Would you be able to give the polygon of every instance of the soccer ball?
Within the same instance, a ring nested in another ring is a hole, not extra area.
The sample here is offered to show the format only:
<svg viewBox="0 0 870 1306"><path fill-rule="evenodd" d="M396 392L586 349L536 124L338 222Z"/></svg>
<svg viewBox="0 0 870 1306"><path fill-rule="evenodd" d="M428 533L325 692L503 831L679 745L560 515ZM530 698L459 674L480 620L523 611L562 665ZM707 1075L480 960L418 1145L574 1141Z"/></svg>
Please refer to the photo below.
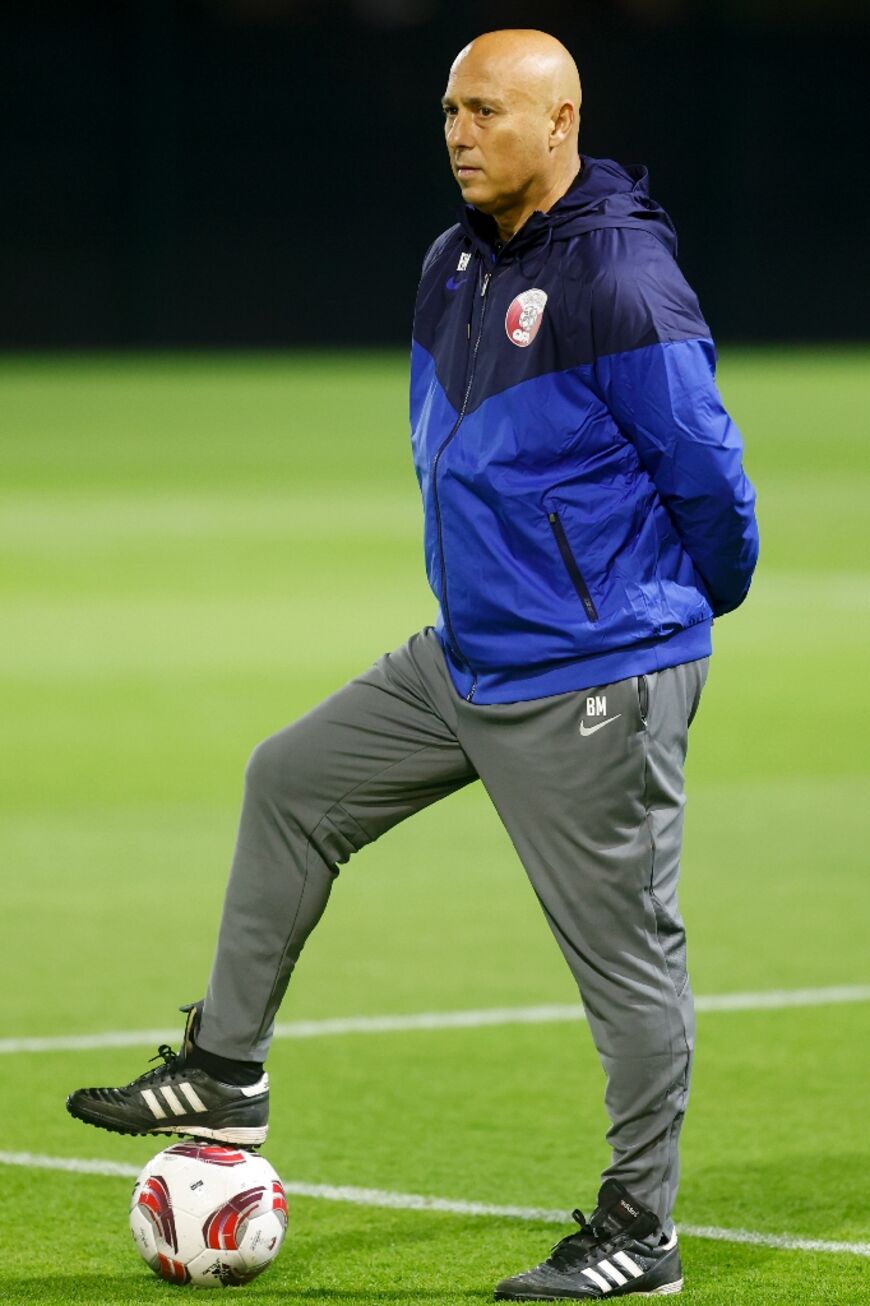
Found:
<svg viewBox="0 0 870 1306"><path fill-rule="evenodd" d="M191 1140L169 1147L150 1160L134 1184L130 1209L130 1225L137 1250L155 1273L169 1282L207 1287L237 1286L251 1281L276 1258L288 1225L288 1210L285 1192L275 1171L263 1157L245 1151Z"/></svg>

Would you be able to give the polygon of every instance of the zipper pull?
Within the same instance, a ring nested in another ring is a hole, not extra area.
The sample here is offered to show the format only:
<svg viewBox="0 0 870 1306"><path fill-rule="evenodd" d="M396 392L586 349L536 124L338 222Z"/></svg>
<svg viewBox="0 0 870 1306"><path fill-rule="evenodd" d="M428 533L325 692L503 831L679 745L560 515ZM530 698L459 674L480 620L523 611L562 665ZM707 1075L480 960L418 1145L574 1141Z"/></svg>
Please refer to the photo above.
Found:
<svg viewBox="0 0 870 1306"><path fill-rule="evenodd" d="M487 292L488 286L491 279L492 274L488 272L484 275L481 292L481 297L485 296Z"/></svg>

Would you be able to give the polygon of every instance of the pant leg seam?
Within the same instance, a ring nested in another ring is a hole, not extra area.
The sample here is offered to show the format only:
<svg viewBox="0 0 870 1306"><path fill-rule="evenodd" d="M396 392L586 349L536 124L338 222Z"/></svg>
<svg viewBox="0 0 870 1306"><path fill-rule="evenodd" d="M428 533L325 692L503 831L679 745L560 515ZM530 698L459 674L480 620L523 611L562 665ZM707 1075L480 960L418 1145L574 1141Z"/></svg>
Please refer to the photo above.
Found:
<svg viewBox="0 0 870 1306"><path fill-rule="evenodd" d="M346 808L340 799L330 807L324 815L312 833L312 838L323 821L330 818L332 812L338 809L347 817L362 834L366 842L373 842L374 836L370 834L356 817Z"/></svg>
<svg viewBox="0 0 870 1306"><path fill-rule="evenodd" d="M283 963L292 944L296 927L305 897L309 876L309 861L314 835L328 815L328 811L321 818L306 839L305 864L303 882L293 919L280 955L279 961L267 1003L267 1010L275 991L277 982L280 976ZM258 1031L258 1042L262 1039L264 1030L265 1014Z"/></svg>
<svg viewBox="0 0 870 1306"><path fill-rule="evenodd" d="M653 918L655 945L660 954L663 968L660 991L668 1009L675 1003L681 1029L682 1049L678 1052L674 1045L673 1035L669 1033L669 1051L660 1055L669 1055L672 1063L682 1061L683 1069L680 1079L684 1087L680 1091L687 1095L689 1071L692 1055L682 1003L688 984L688 971L684 983L678 991L669 967L664 948L659 935L654 903L657 847L652 821L652 810L650 798L650 735L648 725L644 732L644 786L643 790L644 820L649 840L650 860L650 872L644 895L649 895ZM675 1137L679 1132L687 1103L684 1097L683 1110L675 1112L666 1129L664 1139L664 1164L659 1189L666 1194L675 1166ZM673 997L668 998L667 989Z"/></svg>
<svg viewBox="0 0 870 1306"><path fill-rule="evenodd" d="M645 888L645 892L651 900L653 920L653 934L656 949L660 955L663 968L663 982L679 1002L688 985L688 969L684 983L679 989L674 980L662 942L659 935L654 903L659 900L655 892L655 882L656 862L658 850L652 823L652 807L650 799L650 762L649 758L650 740L648 730L644 730L644 778L643 789L644 823L648 835L650 861L649 876ZM685 1021L681 1021L684 1045L687 1053L690 1053L685 1027ZM667 995L663 987L662 995L667 1002Z"/></svg>
<svg viewBox="0 0 870 1306"><path fill-rule="evenodd" d="M373 781L381 778L394 768L403 764L414 757L437 746L430 744L426 744L409 752L380 770L368 776L359 782L332 803L319 819L315 826L307 837L312 839L323 820L334 807L340 806L345 810L344 805L349 798L360 789ZM459 744L457 738L457 746L466 758L473 775L477 774L466 755Z"/></svg>

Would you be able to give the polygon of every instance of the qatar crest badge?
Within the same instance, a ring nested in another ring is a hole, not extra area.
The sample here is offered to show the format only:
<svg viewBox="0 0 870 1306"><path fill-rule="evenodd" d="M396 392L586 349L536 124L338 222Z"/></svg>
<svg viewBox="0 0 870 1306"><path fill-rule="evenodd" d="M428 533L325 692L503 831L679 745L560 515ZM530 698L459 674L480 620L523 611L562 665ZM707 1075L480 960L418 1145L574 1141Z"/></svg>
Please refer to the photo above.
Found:
<svg viewBox="0 0 870 1306"><path fill-rule="evenodd" d="M525 348L532 344L539 330L548 297L546 292L538 288L532 288L516 296L508 308L505 320L505 329L509 340L517 347Z"/></svg>

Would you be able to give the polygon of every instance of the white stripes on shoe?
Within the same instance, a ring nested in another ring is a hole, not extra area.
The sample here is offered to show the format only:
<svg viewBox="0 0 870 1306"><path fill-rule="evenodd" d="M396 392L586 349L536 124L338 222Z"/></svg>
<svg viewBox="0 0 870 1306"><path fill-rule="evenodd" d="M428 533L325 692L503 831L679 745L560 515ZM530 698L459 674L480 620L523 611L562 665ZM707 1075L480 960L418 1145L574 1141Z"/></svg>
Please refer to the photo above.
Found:
<svg viewBox="0 0 870 1306"><path fill-rule="evenodd" d="M615 1282L617 1286L621 1286L629 1280L608 1260L602 1260L597 1267L600 1271L608 1276Z"/></svg>
<svg viewBox="0 0 870 1306"><path fill-rule="evenodd" d="M180 1116L185 1114L185 1109L170 1086L161 1086L159 1091L175 1116Z"/></svg>
<svg viewBox="0 0 870 1306"><path fill-rule="evenodd" d="M631 1257L622 1251L614 1253L612 1260L605 1258L600 1261L593 1267L583 1269L582 1273L602 1291L610 1293L614 1287L621 1287L629 1281L625 1274L614 1265L612 1261L619 1261L623 1268L629 1272L634 1279L640 1277L644 1272Z"/></svg>
<svg viewBox="0 0 870 1306"><path fill-rule="evenodd" d="M142 1096L152 1112L157 1119L164 1119L166 1114L156 1097L155 1093L151 1089L142 1090Z"/></svg>
<svg viewBox="0 0 870 1306"><path fill-rule="evenodd" d="M613 1257L614 1261L618 1261L622 1268L626 1270L635 1278L640 1277L644 1272L630 1256L625 1251L617 1251Z"/></svg>
<svg viewBox="0 0 870 1306"><path fill-rule="evenodd" d="M185 1082L178 1085L180 1091L187 1100L191 1108L197 1112L205 1112L207 1109L196 1092L190 1084Z"/></svg>
<svg viewBox="0 0 870 1306"><path fill-rule="evenodd" d="M160 1086L157 1090L147 1089L141 1091L141 1095L156 1119L165 1119L167 1114L157 1096L158 1091L162 1096L164 1101L174 1116L182 1116L189 1113L176 1094L171 1086ZM177 1086L180 1092L186 1099L190 1109L198 1114L206 1112L207 1108L191 1085L183 1081Z"/></svg>
<svg viewBox="0 0 870 1306"><path fill-rule="evenodd" d="M616 1287L621 1287L630 1281L627 1275L634 1279L641 1277L645 1272L626 1251L618 1251L612 1254L612 1259L603 1258L592 1267L584 1268L582 1273L602 1291L609 1293ZM667 1252L677 1245L677 1233L675 1228L670 1239L660 1250ZM622 1268L618 1269L614 1262L618 1262Z"/></svg>

